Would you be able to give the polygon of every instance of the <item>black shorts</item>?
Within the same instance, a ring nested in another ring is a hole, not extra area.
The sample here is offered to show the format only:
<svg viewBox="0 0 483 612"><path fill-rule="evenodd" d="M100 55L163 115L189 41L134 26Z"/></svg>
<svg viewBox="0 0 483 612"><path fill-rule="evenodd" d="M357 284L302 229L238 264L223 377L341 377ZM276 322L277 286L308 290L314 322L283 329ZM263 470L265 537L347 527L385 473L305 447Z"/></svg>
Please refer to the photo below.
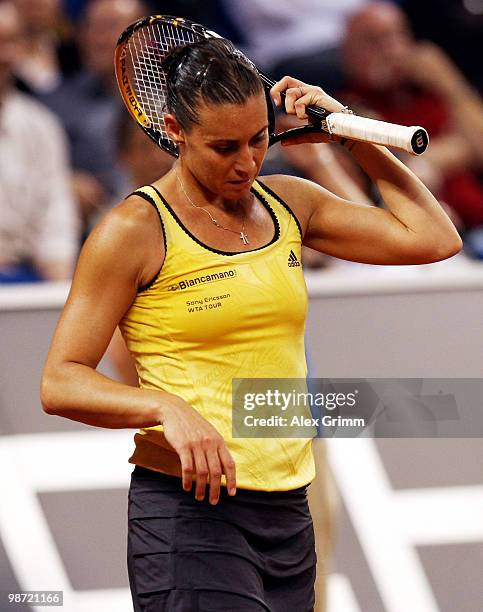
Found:
<svg viewBox="0 0 483 612"><path fill-rule="evenodd" d="M234 498L228 495L225 487L221 487L220 500L215 506L208 503L208 486L203 501L194 500L194 484L191 492L183 491L180 478L162 474L136 466L132 473L129 494L128 531L128 574L135 612L312 612L315 598L314 591L316 557L313 526L306 495L306 487L280 492L267 492L238 489Z"/></svg>

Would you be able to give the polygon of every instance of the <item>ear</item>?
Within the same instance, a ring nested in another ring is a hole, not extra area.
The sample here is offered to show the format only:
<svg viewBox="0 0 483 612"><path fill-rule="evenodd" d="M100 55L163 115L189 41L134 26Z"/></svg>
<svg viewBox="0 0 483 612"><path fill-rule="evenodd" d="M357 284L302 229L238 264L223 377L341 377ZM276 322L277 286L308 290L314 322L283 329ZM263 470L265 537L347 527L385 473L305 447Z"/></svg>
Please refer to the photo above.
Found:
<svg viewBox="0 0 483 612"><path fill-rule="evenodd" d="M174 141L178 145L184 142L184 133L183 129L176 118L173 114L168 113L164 115L164 121L167 133L170 139Z"/></svg>

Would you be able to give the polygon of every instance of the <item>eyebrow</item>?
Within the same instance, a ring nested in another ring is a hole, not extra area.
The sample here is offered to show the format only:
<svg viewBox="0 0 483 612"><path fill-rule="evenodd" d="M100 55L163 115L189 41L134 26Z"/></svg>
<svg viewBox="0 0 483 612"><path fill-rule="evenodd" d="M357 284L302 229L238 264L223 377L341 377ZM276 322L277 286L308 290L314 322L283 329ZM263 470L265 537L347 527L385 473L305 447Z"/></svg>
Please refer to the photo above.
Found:
<svg viewBox="0 0 483 612"><path fill-rule="evenodd" d="M216 139L212 140L209 140L210 144L223 144L234 143L238 142L238 140L234 139ZM268 128L268 124L267 124L249 139L251 140L262 134Z"/></svg>

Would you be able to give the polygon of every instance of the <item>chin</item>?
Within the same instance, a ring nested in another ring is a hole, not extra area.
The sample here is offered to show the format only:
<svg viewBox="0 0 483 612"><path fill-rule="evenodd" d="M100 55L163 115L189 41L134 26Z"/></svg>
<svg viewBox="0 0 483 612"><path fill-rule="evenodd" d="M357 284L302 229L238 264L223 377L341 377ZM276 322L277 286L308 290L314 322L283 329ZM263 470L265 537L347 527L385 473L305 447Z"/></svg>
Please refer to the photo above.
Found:
<svg viewBox="0 0 483 612"><path fill-rule="evenodd" d="M250 194L250 188L251 186L243 188L235 189L234 189L227 193L225 197L228 201L237 201L241 200Z"/></svg>

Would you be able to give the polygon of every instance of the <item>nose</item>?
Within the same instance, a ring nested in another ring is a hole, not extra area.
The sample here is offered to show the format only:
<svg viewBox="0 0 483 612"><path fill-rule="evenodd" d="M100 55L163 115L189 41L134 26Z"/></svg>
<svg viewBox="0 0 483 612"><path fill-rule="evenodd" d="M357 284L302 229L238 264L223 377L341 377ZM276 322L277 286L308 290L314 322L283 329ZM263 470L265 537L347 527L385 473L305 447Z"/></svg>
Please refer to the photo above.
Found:
<svg viewBox="0 0 483 612"><path fill-rule="evenodd" d="M235 169L238 174L243 178L253 175L257 168L256 156L254 151L249 145L241 151L237 157L235 164Z"/></svg>

